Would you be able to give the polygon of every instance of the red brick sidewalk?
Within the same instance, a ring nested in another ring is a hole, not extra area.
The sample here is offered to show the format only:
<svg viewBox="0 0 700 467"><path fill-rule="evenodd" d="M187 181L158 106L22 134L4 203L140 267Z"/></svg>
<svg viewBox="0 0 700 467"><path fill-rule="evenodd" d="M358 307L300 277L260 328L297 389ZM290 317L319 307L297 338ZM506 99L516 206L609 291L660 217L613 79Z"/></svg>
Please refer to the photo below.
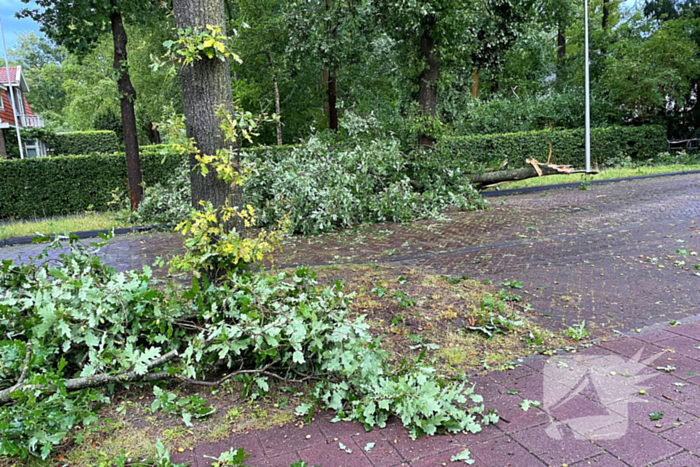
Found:
<svg viewBox="0 0 700 467"><path fill-rule="evenodd" d="M176 460L192 462L193 467L211 466L212 458L231 448L243 447L251 456L246 463L254 467L286 467L299 460L322 467L399 466L432 466L449 465L451 457L468 447L477 466L501 467L560 466L637 467L649 465L669 467L700 466L700 426L700 321L601 343L575 352L531 359L512 370L472 376L477 392L485 397L487 408L497 408L501 421L477 434L442 435L411 440L406 430L395 420L385 428L366 432L360 423L331 423L331 414L320 415L312 424L299 428L291 425L266 431L239 434L219 443L199 445L194 450L177 455ZM541 406L524 411L520 405L525 400L541 402ZM352 450L351 454L339 448L340 443ZM652 420L651 413L664 415L658 420ZM369 443L375 443L371 449L365 450Z"/></svg>

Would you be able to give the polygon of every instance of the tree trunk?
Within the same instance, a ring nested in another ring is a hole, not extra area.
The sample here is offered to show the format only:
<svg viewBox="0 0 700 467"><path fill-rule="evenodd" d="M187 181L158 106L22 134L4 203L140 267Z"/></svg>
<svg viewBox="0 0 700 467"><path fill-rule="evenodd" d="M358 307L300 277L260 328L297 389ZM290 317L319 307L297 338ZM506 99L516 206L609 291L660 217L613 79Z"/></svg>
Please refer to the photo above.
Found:
<svg viewBox="0 0 700 467"><path fill-rule="evenodd" d="M220 128L220 120L216 115L217 110L222 106L232 112L233 107L230 71L228 60L223 61L218 58L210 59L203 57L180 70L180 77L183 94L183 99L187 136L193 138L202 154L215 155L217 150L227 147L223 132ZM175 20L178 27L204 30L207 25L221 27L222 33L226 34L225 16L223 0L174 0L173 5ZM193 170L191 174L193 206L200 208L200 201L210 201L215 208L221 208L228 201L232 207L243 207L242 188L237 186L231 187L225 182L218 179L215 171L210 171L205 177ZM244 224L237 215L225 225L226 230L236 229L243 237L244 233ZM190 164L193 169L197 163L195 156L190 155ZM237 155L234 164L240 163Z"/></svg>
<svg viewBox="0 0 700 467"><path fill-rule="evenodd" d="M607 0L603 0L602 4L603 4L602 26L603 31L607 31L607 29L609 21L609 1Z"/></svg>
<svg viewBox="0 0 700 467"><path fill-rule="evenodd" d="M143 124L143 129L144 129L151 144L161 144L161 139L160 134L158 130L155 126L153 122L148 121L147 123Z"/></svg>
<svg viewBox="0 0 700 467"><path fill-rule="evenodd" d="M582 170L575 170L570 166L541 163L531 159L527 161L530 165L517 169L502 171L488 172L471 176L471 182L477 189L481 189L495 186L504 183L517 181L535 177L552 175L573 174L580 173L597 174L598 170L593 170L589 172Z"/></svg>
<svg viewBox="0 0 700 467"><path fill-rule="evenodd" d="M139 154L138 137L134 105L136 98L136 92L131 82L129 72L127 52L127 35L123 25L122 17L118 11L114 11L110 16L114 47L114 58L113 67L118 75L118 90L120 98L121 115L124 137L128 179L132 211L136 209L141 202L143 191Z"/></svg>
<svg viewBox="0 0 700 467"><path fill-rule="evenodd" d="M275 97L275 113L277 117L276 127L277 135L277 143L279 146L283 145L282 139L281 124L280 118L281 114L280 97L277 80L276 74L274 70L273 64L270 53L267 53L268 62L273 73L272 75L273 85Z"/></svg>
<svg viewBox="0 0 700 467"><path fill-rule="evenodd" d="M475 69L473 72L472 76L472 80L471 97L475 99L478 98L479 82L479 70Z"/></svg>
<svg viewBox="0 0 700 467"><path fill-rule="evenodd" d="M424 62L424 67L420 75L419 92L419 108L422 117L426 119L435 117L437 106L437 83L439 76L439 62L434 49L435 44L431 32L435 22L429 22L426 27L421 37L421 56ZM435 142L434 138L429 135L421 134L419 137L419 145L423 147L430 147L434 146Z"/></svg>
<svg viewBox="0 0 700 467"><path fill-rule="evenodd" d="M563 63L566 53L566 40L564 30L562 26L558 27L557 38L557 66L559 69L562 67Z"/></svg>
<svg viewBox="0 0 700 467"><path fill-rule="evenodd" d="M336 84L336 78L331 67L330 67L325 71L324 75L326 79L328 119L329 119L329 129L334 132L338 131L337 93ZM337 21L331 19L332 23L327 26L330 31L330 35L333 41L337 33ZM331 12L333 8L333 0L326 0L326 11Z"/></svg>
<svg viewBox="0 0 700 467"><path fill-rule="evenodd" d="M333 71L329 71L328 92L329 120L329 129L337 133L338 129L338 119L337 102L336 79L332 72Z"/></svg>

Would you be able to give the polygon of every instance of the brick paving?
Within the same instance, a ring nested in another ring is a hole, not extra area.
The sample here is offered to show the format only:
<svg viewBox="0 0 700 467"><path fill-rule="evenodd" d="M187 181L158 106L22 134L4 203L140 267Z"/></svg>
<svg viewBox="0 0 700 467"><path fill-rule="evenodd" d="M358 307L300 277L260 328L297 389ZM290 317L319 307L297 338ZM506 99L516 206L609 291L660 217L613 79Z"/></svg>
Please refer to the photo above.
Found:
<svg viewBox="0 0 700 467"><path fill-rule="evenodd" d="M290 425L261 432L238 434L226 440L201 445L175 456L174 460L191 462L193 467L208 467L224 451L242 446L251 457L245 463L257 467L288 467L299 459L321 467L402 466L437 466L451 464L450 458L468 448L475 466L501 467L558 466L638 467L647 466L700 467L700 366L700 320L610 341L573 352L549 356L534 356L512 370L474 375L469 379L476 385L476 392L483 395L488 409L495 408L502 418L496 426L488 426L478 434L446 434L412 440L398 420L392 420L387 427L366 432L361 424L344 422L331 423L331 415L322 414L312 423L301 428ZM526 399L541 402L542 406L523 411L520 403ZM659 420L651 420L651 413L663 414ZM375 444L369 451L365 449L370 442ZM341 443L353 453L339 448Z"/></svg>
<svg viewBox="0 0 700 467"><path fill-rule="evenodd" d="M275 260L277 267L371 262L413 266L437 274L463 275L492 280L514 279L523 282L525 296L537 312L531 316L547 327L558 329L586 320L589 329L600 335L616 331L625 332L700 314L698 287L700 280L692 266L700 263L699 256L678 254L678 250L700 253L700 174L592 186L589 190L567 189L490 199L492 210L477 212L449 212L446 220L423 220L408 224L377 224L317 237L291 237ZM181 251L181 241L175 233L119 235L101 252L111 265L119 269L140 268L142 264L150 264L159 256L166 256ZM42 244L0 248L0 259L26 258L42 251Z"/></svg>
<svg viewBox="0 0 700 467"><path fill-rule="evenodd" d="M490 199L491 211L447 213L449 219L419 221L408 225L380 224L318 237L290 239L276 261L277 267L372 262L419 267L429 272L500 280L519 279L540 323L555 330L585 320L589 329L599 336L613 336L612 330L633 334L573 353L527 360L513 370L470 377L491 408L497 408L502 421L476 435L444 435L412 441L396 420L384 429L367 432L359 424L331 424L326 414L301 429L289 426L263 432L243 434L215 444L206 444L180 455L197 467L211 465L211 458L232 447L244 447L251 455L249 466L287 466L299 459L324 467L343 466L444 465L467 445L477 466L700 466L700 346L700 322L669 326L670 322L700 315L700 278L691 266L699 264L700 238L696 222L700 217L700 175L691 175L594 186L586 191L568 189ZM120 269L134 268L179 251L182 245L175 234L160 233L117 237L102 251L109 263ZM0 248L0 259L24 257L40 252L41 245ZM525 399L541 401L543 406L523 411L519 403ZM651 420L649 413L665 413L660 420ZM341 442L352 450L352 455L338 449ZM364 449L368 443L376 443L369 452Z"/></svg>

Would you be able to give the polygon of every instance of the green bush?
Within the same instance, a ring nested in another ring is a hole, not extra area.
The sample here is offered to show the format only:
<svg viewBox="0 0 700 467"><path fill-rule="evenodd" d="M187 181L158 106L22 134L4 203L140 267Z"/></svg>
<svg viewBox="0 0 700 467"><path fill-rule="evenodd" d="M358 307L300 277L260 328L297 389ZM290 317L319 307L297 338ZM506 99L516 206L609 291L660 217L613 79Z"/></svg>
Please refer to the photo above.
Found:
<svg viewBox="0 0 700 467"><path fill-rule="evenodd" d="M285 216L289 216L292 230L304 234L315 234L364 222L404 222L420 217L437 217L448 205L466 209L478 207L482 200L459 168L443 167L435 153L418 151L406 154L401 150L399 141L389 135L372 140L352 139L356 144L339 143L327 135L312 136L303 146L266 148L245 152L243 158L254 170L244 188L244 201L256 208L261 225L273 225Z"/></svg>
<svg viewBox="0 0 700 467"><path fill-rule="evenodd" d="M479 135L461 137L447 138L440 142L439 149L444 163L461 169L467 173L475 173L486 169L500 167L507 159L509 168L518 168L524 166L526 158L534 158L542 162L547 161L549 153L549 142L552 144L552 163L563 165L571 165L578 168L585 166L585 129L546 130L505 134ZM660 126L642 126L638 127L621 127L595 128L591 130L591 161L594 166L606 166L613 165L615 160L628 157L634 161L646 161L665 151L667 147L666 130Z"/></svg>
<svg viewBox="0 0 700 467"><path fill-rule="evenodd" d="M53 155L79 155L97 153L102 153L104 154L117 152L119 148L116 134L112 131L84 131L80 132L59 133L55 135L51 151Z"/></svg>
<svg viewBox="0 0 700 467"><path fill-rule="evenodd" d="M115 388L90 388L86 378L118 386L139 380L155 382L183 377L205 381L213 376L235 378L245 386L241 397L265 397L274 381L281 380L286 385L295 382L316 381L312 394L322 408L335 410L338 419L362 422L368 428L385 425L390 416L399 416L413 437L446 431L478 433L484 425L499 421L494 411L486 411L482 399L467 381L445 381L422 355L396 364L370 333L365 317L350 314L352 295L346 293L340 280L328 285L320 284L311 270L303 268L283 273L235 274L219 286L195 279L188 290L173 286L157 287L149 267L119 273L102 262L95 248L85 246L72 239L69 250L52 261L46 261L49 250L23 264L6 259L0 266L0 454L24 461L32 457L46 458L74 435L77 442L99 422L99 405L116 402ZM151 409L182 416L186 424L212 412L201 399L191 396L176 402L176 396L155 388ZM311 417L312 404L301 404L295 411ZM49 249L66 247L57 240Z"/></svg>
<svg viewBox="0 0 700 467"><path fill-rule="evenodd" d="M3 182L0 186L0 218L25 218L64 215L90 210L105 211L112 200L112 194L114 190L128 191L126 162L125 154L96 154L0 161L0 172ZM164 153L164 146L146 146L141 153L141 166L146 186L162 183L167 183L183 162L181 156L170 156Z"/></svg>

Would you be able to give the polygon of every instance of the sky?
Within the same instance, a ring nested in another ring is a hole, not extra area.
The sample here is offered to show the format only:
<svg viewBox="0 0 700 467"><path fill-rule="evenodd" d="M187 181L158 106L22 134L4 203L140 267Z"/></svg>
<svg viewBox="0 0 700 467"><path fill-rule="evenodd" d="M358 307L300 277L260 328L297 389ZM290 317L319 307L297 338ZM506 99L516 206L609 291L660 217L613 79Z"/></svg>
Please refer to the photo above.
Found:
<svg viewBox="0 0 700 467"><path fill-rule="evenodd" d="M39 31L39 25L30 19L17 19L14 14L21 9L32 5L33 2L28 5L18 0L0 0L0 18L4 31L7 48L11 48L16 44L16 40L19 33L30 31L35 31L38 35Z"/></svg>

